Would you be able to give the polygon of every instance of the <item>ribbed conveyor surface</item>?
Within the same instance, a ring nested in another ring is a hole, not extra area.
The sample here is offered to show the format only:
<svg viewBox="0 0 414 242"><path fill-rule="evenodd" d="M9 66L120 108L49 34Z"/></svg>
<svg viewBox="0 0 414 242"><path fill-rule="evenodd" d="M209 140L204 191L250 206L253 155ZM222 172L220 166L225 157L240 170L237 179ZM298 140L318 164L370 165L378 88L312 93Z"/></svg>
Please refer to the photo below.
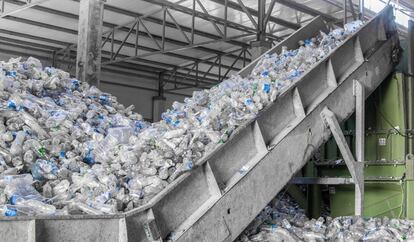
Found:
<svg viewBox="0 0 414 242"><path fill-rule="evenodd" d="M365 87L365 91L369 96L394 68L395 50L399 48L398 36L394 25L392 8L386 8L338 47L328 56L319 62L288 88L283 91L274 103L261 112L257 119L238 129L231 139L217 150L199 162L191 172L184 174L144 206L120 215L96 216L88 215L32 218L20 217L0 220L1 241L67 241L160 241L168 236L177 241L233 241L255 217L264 206L279 192L298 170L302 168L315 150L330 137L330 132L321 119L320 112L326 107L334 113L339 122L345 120L355 111L354 80L361 82ZM269 51L280 52L283 45L291 49L298 49L298 41L317 35L320 30L327 32L327 27L320 17L315 19ZM244 76L250 72L256 63L253 62L239 73Z"/></svg>

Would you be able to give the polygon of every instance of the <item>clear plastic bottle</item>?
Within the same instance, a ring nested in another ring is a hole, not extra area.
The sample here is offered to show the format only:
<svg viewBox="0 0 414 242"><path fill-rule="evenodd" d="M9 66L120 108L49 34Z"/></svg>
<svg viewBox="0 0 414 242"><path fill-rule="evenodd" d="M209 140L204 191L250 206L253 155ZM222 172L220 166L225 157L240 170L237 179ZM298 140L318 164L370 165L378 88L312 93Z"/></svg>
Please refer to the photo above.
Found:
<svg viewBox="0 0 414 242"><path fill-rule="evenodd" d="M6 126L4 124L5 118L4 117L0 117L0 133L4 133L6 130Z"/></svg>
<svg viewBox="0 0 414 242"><path fill-rule="evenodd" d="M34 179L38 180L51 179L56 179L58 174L59 169L57 165L52 161L48 160L39 159L32 165L31 170Z"/></svg>
<svg viewBox="0 0 414 242"><path fill-rule="evenodd" d="M72 202L71 205L76 208L87 214L96 215L102 215L105 214L101 211L85 204L81 202Z"/></svg>
<svg viewBox="0 0 414 242"><path fill-rule="evenodd" d="M7 205L2 205L4 206L0 207L0 215L8 217L14 217L18 215L18 213L16 209L12 207Z"/></svg>
<svg viewBox="0 0 414 242"><path fill-rule="evenodd" d="M55 128L57 127L64 122L67 117L67 116L66 112L62 111L58 110L60 111L55 111L53 115L49 117L46 121L45 126L49 128Z"/></svg>
<svg viewBox="0 0 414 242"><path fill-rule="evenodd" d="M32 176L29 174L23 174L25 175L4 176L0 178L0 184L4 184L4 192L8 198L10 203L14 206L17 202L17 201L22 199L27 200L34 200L41 201L45 198L32 186L33 180Z"/></svg>
<svg viewBox="0 0 414 242"><path fill-rule="evenodd" d="M24 199L20 198L16 200L15 206L16 210L27 215L51 215L55 214L56 210L57 209L53 206L34 199Z"/></svg>
<svg viewBox="0 0 414 242"><path fill-rule="evenodd" d="M11 160L12 160L12 156L10 152L7 150L1 147L0 148L0 154L2 158L3 158L6 163L10 164Z"/></svg>
<svg viewBox="0 0 414 242"><path fill-rule="evenodd" d="M97 146L93 151L94 156L97 161L102 162L104 163L108 161L108 156L109 152L112 148L118 144L118 142L117 138L111 135L107 135Z"/></svg>
<svg viewBox="0 0 414 242"><path fill-rule="evenodd" d="M12 155L20 155L23 151L22 147L23 145L24 140L26 136L26 133L23 131L19 131L18 133L17 131L16 137L13 142L11 146L10 151Z"/></svg>
<svg viewBox="0 0 414 242"><path fill-rule="evenodd" d="M125 127L120 127L112 128L108 129L108 136L111 136L115 138L119 144L128 144L129 142L129 138L130 138L132 134L132 130L131 127L127 126Z"/></svg>
<svg viewBox="0 0 414 242"><path fill-rule="evenodd" d="M46 149L38 140L34 139L28 139L30 140L26 140L25 145L27 144L30 149L40 157L46 157L47 153L47 151Z"/></svg>

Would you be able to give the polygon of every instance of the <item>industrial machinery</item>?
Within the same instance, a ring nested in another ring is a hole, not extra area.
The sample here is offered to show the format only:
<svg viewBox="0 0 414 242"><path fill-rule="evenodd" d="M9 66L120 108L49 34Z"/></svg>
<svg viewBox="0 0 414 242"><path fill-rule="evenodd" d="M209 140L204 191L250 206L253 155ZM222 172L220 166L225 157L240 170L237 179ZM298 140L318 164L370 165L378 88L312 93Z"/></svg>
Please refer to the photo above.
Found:
<svg viewBox="0 0 414 242"><path fill-rule="evenodd" d="M371 20L307 72L281 93L276 101L263 110L256 119L239 128L229 141L197 163L192 171L181 176L144 206L122 214L102 216L81 215L43 217L26 217L4 218L0 221L1 235L11 241L161 241L167 237L174 241L233 241L255 217L259 212L289 181L307 162L317 149L326 142L333 132L353 178L348 181L355 183L358 191L357 211L362 212L363 181L362 164L364 157L362 152L364 131L363 126L363 106L365 97L372 93L391 72L397 62L399 46L398 35L393 20L392 8L388 7ZM317 35L320 30L327 32L328 28L322 18L317 17L273 48L269 52L280 52L284 45L289 49L297 49L298 41ZM348 118L357 110L357 120L356 124L358 132L357 159L353 158L338 124ZM246 76L257 62L253 62L238 74Z"/></svg>
<svg viewBox="0 0 414 242"><path fill-rule="evenodd" d="M413 177L413 163L409 148L408 141L413 138L411 131L407 128L406 111L409 107L406 101L409 94L405 85L404 74L396 73L387 78L366 101L365 155L364 170L365 189L364 196L365 200L363 216L368 217L386 216L393 218L406 218L413 219L412 185ZM292 184L286 189L301 201L304 208L308 208L308 217L319 217L321 212L322 194L329 195L330 215L334 217L340 216L353 215L354 211L354 190L349 181L350 175L336 146L335 141L331 139L325 145L321 147L315 159L311 160L299 175L293 179L291 183L306 184L308 197L302 193ZM352 117L342 124L342 129L348 143L352 148L355 141L355 123ZM345 178L342 183L331 184L327 183L327 177Z"/></svg>

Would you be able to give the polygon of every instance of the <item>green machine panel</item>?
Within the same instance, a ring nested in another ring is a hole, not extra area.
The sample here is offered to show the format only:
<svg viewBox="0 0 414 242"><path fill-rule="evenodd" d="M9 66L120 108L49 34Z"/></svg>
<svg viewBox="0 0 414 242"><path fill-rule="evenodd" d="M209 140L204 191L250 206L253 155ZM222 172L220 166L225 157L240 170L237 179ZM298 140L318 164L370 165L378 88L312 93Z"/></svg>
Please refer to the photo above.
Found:
<svg viewBox="0 0 414 242"><path fill-rule="evenodd" d="M365 167L365 193L364 216L369 217L381 216L396 217L400 217L405 216L405 196L406 185L404 179L406 168L404 162L390 163L385 163L370 164ZM354 185L338 185L329 187L331 216L335 217L340 216L353 215L354 211ZM345 165L339 165L334 167L324 166L319 166L320 175L324 177L351 177Z"/></svg>
<svg viewBox="0 0 414 242"><path fill-rule="evenodd" d="M403 79L401 74L397 74L383 83L368 99L366 103L366 134L365 159L369 161L382 160L388 161L395 160L404 161L406 153L406 141L404 135L406 132L404 105Z"/></svg>
<svg viewBox="0 0 414 242"><path fill-rule="evenodd" d="M396 182L385 183L383 182L366 182L365 187L365 193L364 216L367 217L378 217L384 216L396 218L404 216L404 199L402 195L403 193L403 185ZM341 216L354 215L354 187L349 185L342 185L340 186L336 186L330 189L331 205L331 216L336 217Z"/></svg>
<svg viewBox="0 0 414 242"><path fill-rule="evenodd" d="M365 167L365 195L364 216L370 217L374 216L407 217L414 218L414 179L407 179L405 175L407 170L405 159L407 153L406 123L404 114L406 113L404 79L402 74L395 74L383 83L366 101L366 116L365 159L368 163ZM337 185L329 187L329 200L332 217L354 214L354 185ZM327 160L332 164L336 160L340 160L341 156L334 140L330 139L320 151L321 164L317 166L318 177L351 177L345 165L326 165ZM352 117L341 126L351 149L355 147L354 138L354 117Z"/></svg>

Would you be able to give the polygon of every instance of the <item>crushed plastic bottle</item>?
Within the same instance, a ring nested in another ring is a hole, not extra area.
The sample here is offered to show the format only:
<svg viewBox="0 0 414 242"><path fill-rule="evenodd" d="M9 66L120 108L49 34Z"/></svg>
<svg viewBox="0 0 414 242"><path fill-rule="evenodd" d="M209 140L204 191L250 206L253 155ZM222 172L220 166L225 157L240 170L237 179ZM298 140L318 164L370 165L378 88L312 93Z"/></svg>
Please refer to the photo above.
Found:
<svg viewBox="0 0 414 242"><path fill-rule="evenodd" d="M349 241L410 241L414 239L414 221L398 219L390 219L386 217L380 218L342 217L333 218L328 217L315 219L308 219L305 215L304 210L299 208L298 204L290 197L286 195L278 195L252 222L236 241L243 242L254 242L259 241L264 242L299 241L340 241L344 242Z"/></svg>
<svg viewBox="0 0 414 242"><path fill-rule="evenodd" d="M7 199L0 198L0 207L21 206L16 208L17 214L54 214L75 213L108 214L130 210L144 204L181 175L191 170L198 161L227 141L238 127L257 117L261 110L276 100L279 93L300 77L362 26L362 21L347 24L344 29L338 29L301 41L298 49L290 50L285 47L282 52L264 56L248 77L233 76L208 90L195 91L192 97L185 99L183 103L174 102L171 108L161 115L162 121L154 123L145 122L139 114L133 112L133 106L125 107L113 96L85 83L72 78L67 72L51 67L43 67L40 61L31 57L24 61L20 57L0 62L0 178L24 173L33 179L27 185L36 197L32 200L6 185ZM11 203L10 198L13 194L22 197ZM278 231L285 229L279 224ZM50 206L56 207L55 212Z"/></svg>
<svg viewBox="0 0 414 242"><path fill-rule="evenodd" d="M4 205L4 206L0 208L0 215L8 217L13 217L17 216L17 210L14 208L10 206L6 205Z"/></svg>
<svg viewBox="0 0 414 242"><path fill-rule="evenodd" d="M44 199L39 192L32 186L33 182L34 182L32 176L29 174L23 174L25 175L4 176L0 178L0 186L4 188L4 192L8 199L11 205L15 205L19 199L30 200L36 200L40 201Z"/></svg>

